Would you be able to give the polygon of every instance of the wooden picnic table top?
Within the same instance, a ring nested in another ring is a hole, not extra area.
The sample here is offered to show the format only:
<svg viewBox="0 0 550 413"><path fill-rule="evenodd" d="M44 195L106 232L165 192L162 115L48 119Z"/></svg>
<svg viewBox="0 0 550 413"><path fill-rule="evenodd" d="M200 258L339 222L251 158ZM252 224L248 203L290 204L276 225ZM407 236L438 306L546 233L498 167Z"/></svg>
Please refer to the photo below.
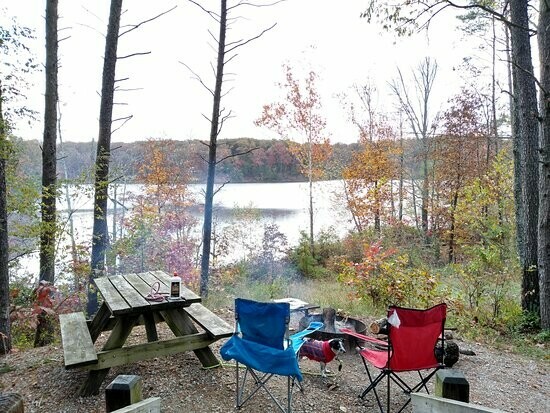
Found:
<svg viewBox="0 0 550 413"><path fill-rule="evenodd" d="M201 297L182 285L181 290L181 300L168 300L170 288L170 276L166 273L162 271L152 271L143 273L135 274L111 275L94 279L97 288L103 297L105 303L113 316L139 314L154 311L167 310L191 306L191 304L201 302ZM156 286L158 286L158 293L166 297L163 301L159 301L148 300L148 296L156 291Z"/></svg>

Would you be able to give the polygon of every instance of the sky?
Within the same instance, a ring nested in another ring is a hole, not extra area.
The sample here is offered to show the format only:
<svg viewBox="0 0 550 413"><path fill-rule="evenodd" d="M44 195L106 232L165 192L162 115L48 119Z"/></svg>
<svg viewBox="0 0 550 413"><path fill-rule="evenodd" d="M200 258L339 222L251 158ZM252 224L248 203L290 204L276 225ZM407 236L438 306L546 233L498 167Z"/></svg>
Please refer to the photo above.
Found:
<svg viewBox="0 0 550 413"><path fill-rule="evenodd" d="M285 93L277 84L284 80L283 64L290 65L299 80L310 70L316 71L327 128L326 133L333 142L357 142L357 135L344 106L353 99L351 87L371 80L377 85L378 108L391 111L395 102L387 85L397 74L398 66L407 77L426 56L436 59L439 67L434 93L434 111L443 108L446 101L459 91L462 76L457 69L463 57L469 54L467 42L455 29L456 19L449 14L439 16L428 31L404 39L383 31L378 23L370 23L359 17L367 0L289 0L270 7L241 7L231 16L239 17L232 25L228 35L229 42L253 37L276 22L275 27L256 40L239 49L238 56L226 66L225 96L221 104L234 115L226 122L219 138L277 138L271 130L253 125L264 105L283 100ZM208 139L210 127L205 117L211 117L212 97L185 66L189 66L211 89L214 85L215 45L208 32L218 33L216 22L198 7L184 0L125 0L121 26L140 23L175 7L168 13L121 37L118 50L118 56L147 52L151 53L118 61L116 78L129 78L119 85L129 90L115 94L114 119L132 115L132 119L113 134L112 142L129 142L151 138L192 139ZM60 46L59 93L61 112L61 134L64 141L89 141L97 138L104 45L108 18L109 0L59 0L59 12ZM44 61L44 32L45 0L1 0L0 5L21 24L35 29L37 38L31 45L39 61ZM44 72L33 76L34 86L27 91L28 106L40 112L43 106ZM42 139L42 114L32 125L20 121L13 132L25 139ZM200 4L217 11L219 1L205 0Z"/></svg>

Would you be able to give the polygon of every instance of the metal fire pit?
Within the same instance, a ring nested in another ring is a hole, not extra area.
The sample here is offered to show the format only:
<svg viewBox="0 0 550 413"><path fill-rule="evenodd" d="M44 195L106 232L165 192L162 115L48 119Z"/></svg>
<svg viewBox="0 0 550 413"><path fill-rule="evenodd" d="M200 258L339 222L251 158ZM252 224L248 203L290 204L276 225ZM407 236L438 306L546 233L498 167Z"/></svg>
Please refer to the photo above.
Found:
<svg viewBox="0 0 550 413"><path fill-rule="evenodd" d="M335 338L340 338L344 339L344 345L347 351L355 351L355 346L364 344L355 338L340 332L340 329L347 328L361 334L365 334L366 330L366 324L359 320L351 317L344 317L337 315L334 309L330 308L324 308L322 313L309 313L300 319L298 327L299 331L304 330L312 321L323 322L324 326L323 329L316 331L307 336L319 340L329 340Z"/></svg>

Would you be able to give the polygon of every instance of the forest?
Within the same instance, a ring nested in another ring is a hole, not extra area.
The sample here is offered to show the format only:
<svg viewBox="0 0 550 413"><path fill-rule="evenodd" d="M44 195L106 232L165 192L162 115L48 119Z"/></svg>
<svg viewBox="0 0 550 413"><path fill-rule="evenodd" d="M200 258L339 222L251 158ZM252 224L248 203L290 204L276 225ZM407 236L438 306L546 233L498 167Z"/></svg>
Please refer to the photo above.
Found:
<svg viewBox="0 0 550 413"><path fill-rule="evenodd" d="M444 301L452 308L454 325L474 335L478 324L478 333L511 336L544 345L550 338L550 225L550 145L550 65L542 64L536 74L530 44L532 33L527 2L494 3L474 2L460 16L472 37L492 40L482 47L485 60L465 59L460 71L471 74L456 94L450 96L440 111L435 109L433 88L440 66L431 57L418 57L418 64L408 71L397 67L396 76L385 86L366 80L348 89L341 108L355 132L355 143L331 142L321 102L321 71L284 62L279 100L260 103L254 125L278 135L278 139L222 138L223 125L233 117L225 106L231 63L252 42L261 42L269 27L247 38L227 39L228 30L251 3L222 0L215 11L192 0L188 3L209 16L216 29L211 79L183 64L209 98L203 139L176 140L168 137L118 143L113 136L119 126L132 118L113 115L126 79L118 73L120 62L138 56L117 53L119 39L164 14L125 27L122 0L111 0L104 42L97 137L87 142L61 141L58 87L63 81L59 67L58 0L46 0L45 61L38 61L25 44L39 34L18 24L15 18L1 29L0 53L8 58L0 64L0 330L0 353L8 353L13 346L46 345L57 338L56 315L79 310L92 317L101 299L94 290L94 279L107 274L142 272L157 269L179 273L186 285L206 299L233 297L246 288L270 299L290 290L292 282L329 282L353 310L366 306L380 310L391 304L421 307ZM215 197L227 183L288 182L307 182L308 231L302 232L299 245L289 245L277 225L262 224L254 208L235 209L229 226L218 226L213 206ZM341 179L344 188L338 200L347 209L353 228L343 239L317 228L315 212L316 182ZM25 76L42 68L45 81L42 142L19 138L14 127L34 116L21 98L31 91ZM59 199L72 191L93 191L93 235L85 242L76 242L72 208L60 215ZM541 62L549 59L550 10L542 1L537 32ZM385 28L405 35L410 21L398 9L385 22ZM120 203L121 187L129 183L140 183L144 191L132 195L132 209ZM39 256L39 274L19 274L22 260L34 254ZM376 95L384 86L392 100L391 110L377 105ZM438 7L456 7L443 0L419 15L436 18ZM384 16L369 9L359 17L373 23ZM205 184L204 195L190 196L189 184ZM222 260L238 245L243 254L232 262ZM249 228L263 226L261 240L251 240ZM426 3L412 1L403 5L422 9ZM108 201L121 206L110 210ZM191 213L200 210L200 221Z"/></svg>
<svg viewBox="0 0 550 413"><path fill-rule="evenodd" d="M308 179L300 170L298 162L289 149L289 142L281 140L266 140L247 138L219 140L219 154L231 154L244 153L240 156L231 158L218 167L216 180L220 182L282 182L303 181ZM92 173L97 148L94 142L67 142L57 148L57 152L61 154L57 162L57 169L64 172L63 178L72 181L85 181L92 182ZM129 183L137 183L140 166L144 159L148 146L146 141L139 141L131 143L114 143L111 158L112 166L119 176L119 180ZM186 160L186 166L191 174L190 178L193 183L202 183L206 181L207 169L203 159L207 154L207 149L198 140L174 141L171 157ZM39 182L41 171L40 165L35 160L40 156L40 142L30 140L19 140L18 144L20 151L19 168L22 174ZM339 179L341 175L339 165L346 165L351 159L354 152L358 150L359 143L352 144L334 143L332 147L332 152L328 163L333 166L327 169L325 179Z"/></svg>

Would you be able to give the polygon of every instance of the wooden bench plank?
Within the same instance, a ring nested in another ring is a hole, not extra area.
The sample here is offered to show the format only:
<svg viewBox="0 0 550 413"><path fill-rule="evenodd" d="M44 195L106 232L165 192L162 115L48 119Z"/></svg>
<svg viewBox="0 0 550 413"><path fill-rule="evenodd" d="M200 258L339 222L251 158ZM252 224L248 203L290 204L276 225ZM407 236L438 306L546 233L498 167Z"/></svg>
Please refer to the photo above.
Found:
<svg viewBox="0 0 550 413"><path fill-rule="evenodd" d="M138 273L138 276L146 283L151 287L152 287L155 282L159 282L160 286L159 291L159 293L164 294L170 294L170 286L159 280L150 272L145 272L147 273Z"/></svg>
<svg viewBox="0 0 550 413"><path fill-rule="evenodd" d="M118 313L122 314L131 310L130 306L128 304L117 290L112 284L107 277L100 277L93 280L100 291L104 299L112 313Z"/></svg>
<svg viewBox="0 0 550 413"><path fill-rule="evenodd" d="M151 286L146 283L138 274L127 274L123 276L138 292L142 297L146 299L146 297L151 291Z"/></svg>
<svg viewBox="0 0 550 413"><path fill-rule="evenodd" d="M160 397L152 397L114 411L111 413L161 413L161 401Z"/></svg>
<svg viewBox="0 0 550 413"><path fill-rule="evenodd" d="M231 336L235 330L229 324L201 304L195 303L188 307L184 308L184 311L211 336L217 339Z"/></svg>
<svg viewBox="0 0 550 413"><path fill-rule="evenodd" d="M97 355L98 359L97 363L86 367L91 370L99 370L128 364L139 361L176 354L183 352L203 349L216 341L206 333L196 333L165 340L122 347L98 352Z"/></svg>
<svg viewBox="0 0 550 413"><path fill-rule="evenodd" d="M64 363L66 369L80 367L97 363L98 359L87 325L85 317L82 312L74 312L76 313L61 314L59 315L64 356Z"/></svg>
<svg viewBox="0 0 550 413"><path fill-rule="evenodd" d="M127 302L130 307L134 308L138 308L149 307L150 303L137 291L128 282L123 276L110 276L109 279L115 288L117 289Z"/></svg>

